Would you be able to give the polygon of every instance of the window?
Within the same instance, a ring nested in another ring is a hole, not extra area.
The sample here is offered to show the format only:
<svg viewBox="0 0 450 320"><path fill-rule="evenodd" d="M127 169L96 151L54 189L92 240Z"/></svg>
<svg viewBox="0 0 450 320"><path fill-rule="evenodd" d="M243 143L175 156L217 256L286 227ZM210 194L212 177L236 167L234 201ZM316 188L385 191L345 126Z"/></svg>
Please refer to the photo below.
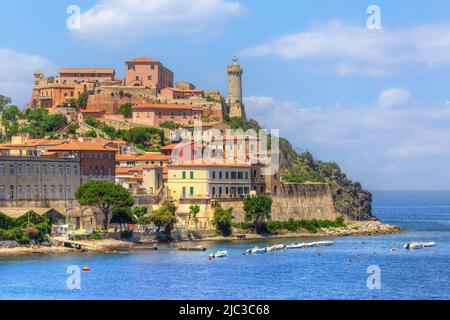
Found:
<svg viewBox="0 0 450 320"><path fill-rule="evenodd" d="M186 179L186 171L183 171L182 174L182 179Z"/></svg>
<svg viewBox="0 0 450 320"><path fill-rule="evenodd" d="M186 197L186 187L182 187L182 197Z"/></svg>
<svg viewBox="0 0 450 320"><path fill-rule="evenodd" d="M18 176L22 176L23 172L22 164L18 164Z"/></svg>
<svg viewBox="0 0 450 320"><path fill-rule="evenodd" d="M190 179L194 179L194 173L192 170L190 173Z"/></svg>
<svg viewBox="0 0 450 320"><path fill-rule="evenodd" d="M20 185L18 187L18 192L19 194L23 194L23 187L24 186Z"/></svg>
<svg viewBox="0 0 450 320"><path fill-rule="evenodd" d="M56 192L56 187L57 186L53 185L52 184L51 189L52 194L55 194Z"/></svg>
<svg viewBox="0 0 450 320"><path fill-rule="evenodd" d="M27 164L26 167L26 174L27 176L31 176L31 168L30 164Z"/></svg>
<svg viewBox="0 0 450 320"><path fill-rule="evenodd" d="M29 194L27 195L31 194L31 187L32 186L28 185L26 187L26 194Z"/></svg>
<svg viewBox="0 0 450 320"><path fill-rule="evenodd" d="M0 175L5 175L5 166L6 165L2 164L0 166Z"/></svg>
<svg viewBox="0 0 450 320"><path fill-rule="evenodd" d="M155 65L153 64L151 64L150 67L151 70L154 70L155 69Z"/></svg>
<svg viewBox="0 0 450 320"><path fill-rule="evenodd" d="M34 166L34 174L35 176L39 176L39 166L40 165L36 164Z"/></svg>
<svg viewBox="0 0 450 320"><path fill-rule="evenodd" d="M64 189L63 185L59 185L59 194L63 194L64 193Z"/></svg>
<svg viewBox="0 0 450 320"><path fill-rule="evenodd" d="M223 178L223 172L220 171L219 174L219 179L222 180Z"/></svg>
<svg viewBox="0 0 450 320"><path fill-rule="evenodd" d="M223 191L222 187L219 187L219 196L221 196L223 192Z"/></svg>
<svg viewBox="0 0 450 320"><path fill-rule="evenodd" d="M212 179L216 179L216 173L214 170L212 173Z"/></svg>
<svg viewBox="0 0 450 320"><path fill-rule="evenodd" d="M229 172L226 172L226 180L230 179L229 178Z"/></svg>
<svg viewBox="0 0 450 320"><path fill-rule="evenodd" d="M150 81L152 80L152 76L150 75L146 78Z"/></svg>
<svg viewBox="0 0 450 320"><path fill-rule="evenodd" d="M216 194L216 188L214 187L212 187L212 196L215 196Z"/></svg>
<svg viewBox="0 0 450 320"><path fill-rule="evenodd" d="M63 176L63 165L59 165L58 168L58 174L59 176Z"/></svg>
<svg viewBox="0 0 450 320"><path fill-rule="evenodd" d="M66 186L66 194L70 195L71 193L71 186Z"/></svg>
<svg viewBox="0 0 450 320"><path fill-rule="evenodd" d="M66 168L66 174L67 176L71 176L71 170L70 165L67 165Z"/></svg>
<svg viewBox="0 0 450 320"><path fill-rule="evenodd" d="M128 66L128 70L134 70L135 68L136 67L132 64L129 64Z"/></svg>
<svg viewBox="0 0 450 320"><path fill-rule="evenodd" d="M10 164L12 165L9 165L9 173L10 175L14 175L14 165Z"/></svg>
<svg viewBox="0 0 450 320"><path fill-rule="evenodd" d="M50 175L53 176L55 175L55 165L52 164L50 167Z"/></svg>
<svg viewBox="0 0 450 320"><path fill-rule="evenodd" d="M136 76L135 80L136 78L136 81L138 81L140 80L139 76Z"/></svg>
<svg viewBox="0 0 450 320"><path fill-rule="evenodd" d="M1 185L0 188L0 194L2 194L2 196L5 192L5 185Z"/></svg>
<svg viewBox="0 0 450 320"><path fill-rule="evenodd" d="M245 179L248 179L249 177L248 172L245 172Z"/></svg>
<svg viewBox="0 0 450 320"><path fill-rule="evenodd" d="M34 193L35 195L39 195L39 187L40 186L36 185L34 187Z"/></svg>
<svg viewBox="0 0 450 320"><path fill-rule="evenodd" d="M44 164L42 166L42 175L45 176L47 175L47 166L48 165Z"/></svg>
<svg viewBox="0 0 450 320"><path fill-rule="evenodd" d="M194 194L194 187L190 187L190 195L193 196Z"/></svg>

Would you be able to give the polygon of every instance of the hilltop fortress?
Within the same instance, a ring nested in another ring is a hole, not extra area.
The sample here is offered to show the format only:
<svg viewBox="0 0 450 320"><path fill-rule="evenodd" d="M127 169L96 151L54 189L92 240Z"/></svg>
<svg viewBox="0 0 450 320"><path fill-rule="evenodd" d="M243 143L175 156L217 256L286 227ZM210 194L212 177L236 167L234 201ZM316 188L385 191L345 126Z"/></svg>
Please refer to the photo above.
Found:
<svg viewBox="0 0 450 320"><path fill-rule="evenodd" d="M121 105L130 102L133 106L133 117L127 121L141 125L158 126L161 122L170 121L186 125L193 125L196 120L206 123L215 123L222 122L225 114L234 117L245 117L245 110L242 99L242 77L243 71L236 58L228 68L228 98L223 98L219 91L199 89L193 84L186 81L174 82L174 73L160 62L150 58L138 58L125 62L125 79L116 78L116 71L111 68L104 69L98 68L61 68L58 76L47 77L39 71L34 74L34 85L32 97L29 104L29 108L46 108L51 113L61 113L72 115L76 114L74 102L84 96L86 100L84 105L79 106L83 114L103 120L123 120L118 112Z"/></svg>

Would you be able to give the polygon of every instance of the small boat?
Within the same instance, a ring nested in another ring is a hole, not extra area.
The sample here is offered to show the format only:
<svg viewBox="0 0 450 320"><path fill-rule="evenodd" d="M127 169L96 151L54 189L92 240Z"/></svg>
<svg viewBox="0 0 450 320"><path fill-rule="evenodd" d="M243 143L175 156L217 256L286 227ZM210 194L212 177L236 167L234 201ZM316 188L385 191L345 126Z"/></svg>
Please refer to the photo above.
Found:
<svg viewBox="0 0 450 320"><path fill-rule="evenodd" d="M286 244L286 249L302 249L306 247L306 243L295 243L287 245Z"/></svg>
<svg viewBox="0 0 450 320"><path fill-rule="evenodd" d="M266 252L266 248L262 248L257 247L250 249L251 254L255 254L262 253Z"/></svg>
<svg viewBox="0 0 450 320"><path fill-rule="evenodd" d="M228 257L228 251L224 250L223 251L219 251L215 253L210 255L213 258L221 258Z"/></svg>
<svg viewBox="0 0 450 320"><path fill-rule="evenodd" d="M182 246L184 247L178 247L177 251L197 252L203 252L207 250L207 249L201 246L193 247L186 247Z"/></svg>
<svg viewBox="0 0 450 320"><path fill-rule="evenodd" d="M405 249L410 250L420 249L433 247L437 246L435 242L411 242L405 245L404 246Z"/></svg>
<svg viewBox="0 0 450 320"><path fill-rule="evenodd" d="M83 270L83 272L89 272L91 269L89 267L85 267L81 270Z"/></svg>
<svg viewBox="0 0 450 320"><path fill-rule="evenodd" d="M275 249L278 250L285 250L286 246L283 244L279 244L275 246Z"/></svg>

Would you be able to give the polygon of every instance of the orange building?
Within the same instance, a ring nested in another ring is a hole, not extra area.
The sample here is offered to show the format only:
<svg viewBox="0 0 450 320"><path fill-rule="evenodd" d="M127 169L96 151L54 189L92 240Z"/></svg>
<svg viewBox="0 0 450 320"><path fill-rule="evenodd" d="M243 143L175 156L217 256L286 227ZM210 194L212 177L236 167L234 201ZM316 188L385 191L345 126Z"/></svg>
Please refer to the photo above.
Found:
<svg viewBox="0 0 450 320"><path fill-rule="evenodd" d="M137 124L145 125L154 127L158 127L161 123L168 122L174 122L183 125L187 125L192 123L201 119L202 115L202 109L198 107L172 104L138 104L133 109L133 122Z"/></svg>
<svg viewBox="0 0 450 320"><path fill-rule="evenodd" d="M156 88L160 93L163 88L174 87L174 75L172 71L164 67L161 62L155 60L150 58L137 58L137 59L126 61L126 86L140 86L152 88Z"/></svg>
<svg viewBox="0 0 450 320"><path fill-rule="evenodd" d="M181 99L200 98L204 98L204 93L202 90L188 89L180 89L168 87L161 90L161 96L167 99L173 100L176 99Z"/></svg>
<svg viewBox="0 0 450 320"><path fill-rule="evenodd" d="M81 94L85 92L87 86L80 84L70 84L52 83L48 83L47 85L37 88L33 90L32 106L38 108L45 108L52 109L62 107L69 103L70 98L77 99Z"/></svg>
<svg viewBox="0 0 450 320"><path fill-rule="evenodd" d="M115 70L111 68L61 68L60 71L60 81L63 83L69 83L92 82L96 82L115 81Z"/></svg>

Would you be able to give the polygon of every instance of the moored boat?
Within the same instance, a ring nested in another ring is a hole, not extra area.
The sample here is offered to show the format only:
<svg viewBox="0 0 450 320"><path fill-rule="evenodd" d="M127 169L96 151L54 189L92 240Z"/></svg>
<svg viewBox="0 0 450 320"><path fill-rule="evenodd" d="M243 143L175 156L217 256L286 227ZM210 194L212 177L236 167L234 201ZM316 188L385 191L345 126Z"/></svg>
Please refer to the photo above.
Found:
<svg viewBox="0 0 450 320"><path fill-rule="evenodd" d="M211 255L214 258L221 258L228 257L228 251L224 250L223 251L219 251Z"/></svg>
<svg viewBox="0 0 450 320"><path fill-rule="evenodd" d="M410 250L420 249L433 247L437 246L435 242L411 242L405 245L404 246L405 249Z"/></svg>
<svg viewBox="0 0 450 320"><path fill-rule="evenodd" d="M184 247L178 247L177 250L179 251L183 251L192 252L190 251L197 252L203 252L207 250L207 249L201 246L193 247L186 247L182 246Z"/></svg>

